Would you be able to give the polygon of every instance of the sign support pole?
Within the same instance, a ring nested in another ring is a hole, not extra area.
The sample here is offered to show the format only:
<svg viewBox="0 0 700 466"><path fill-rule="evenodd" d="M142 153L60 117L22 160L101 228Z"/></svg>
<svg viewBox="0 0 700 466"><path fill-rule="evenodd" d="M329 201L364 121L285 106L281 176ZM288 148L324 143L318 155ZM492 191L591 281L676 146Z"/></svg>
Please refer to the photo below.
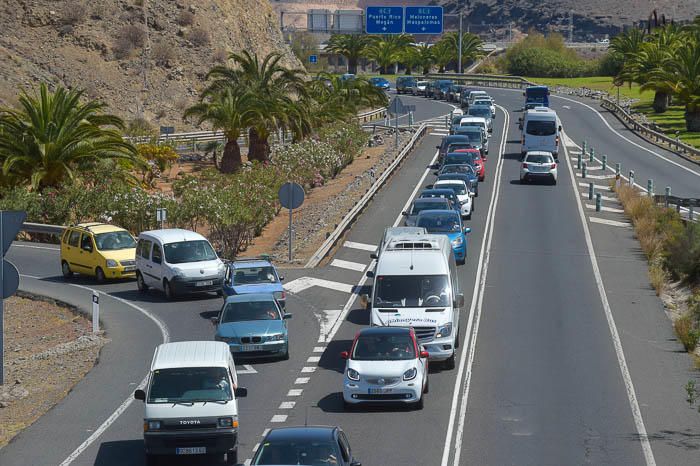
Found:
<svg viewBox="0 0 700 466"><path fill-rule="evenodd" d="M462 46L463 48L462 41L463 30L462 21L462 14L460 11L459 16L459 27L458 50L458 69L457 73L462 73Z"/></svg>
<svg viewBox="0 0 700 466"><path fill-rule="evenodd" d="M0 387L4 384L4 264L0 261ZM3 231L3 216L0 212L0 244L4 244ZM0 260L4 262L4 251Z"/></svg>
<svg viewBox="0 0 700 466"><path fill-rule="evenodd" d="M288 242L288 259L291 263L292 257L292 209L290 205L289 212L289 228L288 237L289 235ZM288 190L288 195L291 200L292 196L292 185L288 183L287 192Z"/></svg>

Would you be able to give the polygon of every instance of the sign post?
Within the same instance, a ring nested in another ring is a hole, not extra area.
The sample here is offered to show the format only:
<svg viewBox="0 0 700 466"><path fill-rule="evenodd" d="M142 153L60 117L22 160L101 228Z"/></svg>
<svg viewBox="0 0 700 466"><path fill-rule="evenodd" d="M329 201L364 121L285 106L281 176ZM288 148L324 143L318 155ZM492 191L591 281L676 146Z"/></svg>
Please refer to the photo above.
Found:
<svg viewBox="0 0 700 466"><path fill-rule="evenodd" d="M93 333L99 333L99 296L96 291L93 291L92 298L92 327Z"/></svg>
<svg viewBox="0 0 700 466"><path fill-rule="evenodd" d="M365 13L366 23L366 34L400 34L403 32L404 20L404 11L403 7L368 6Z"/></svg>
<svg viewBox="0 0 700 466"><path fill-rule="evenodd" d="M314 64L316 64L318 61L318 56L316 55L310 55L309 58L309 63Z"/></svg>
<svg viewBox="0 0 700 466"><path fill-rule="evenodd" d="M289 220L288 243L288 260L292 261L292 211L302 205L305 197L303 187L297 183L291 182L287 182L281 186L278 192L278 198L282 207L289 209Z"/></svg>
<svg viewBox="0 0 700 466"><path fill-rule="evenodd" d="M163 208L157 208L156 211L156 218L160 229L161 228L162 230L165 220L166 222L167 216L167 209Z"/></svg>
<svg viewBox="0 0 700 466"><path fill-rule="evenodd" d="M22 211L0 211L0 243L2 246L2 262L0 265L0 385L4 385L4 299L9 297L14 294L18 287L19 283L19 274L15 266L4 259L6 253L14 240L26 218L26 212Z"/></svg>

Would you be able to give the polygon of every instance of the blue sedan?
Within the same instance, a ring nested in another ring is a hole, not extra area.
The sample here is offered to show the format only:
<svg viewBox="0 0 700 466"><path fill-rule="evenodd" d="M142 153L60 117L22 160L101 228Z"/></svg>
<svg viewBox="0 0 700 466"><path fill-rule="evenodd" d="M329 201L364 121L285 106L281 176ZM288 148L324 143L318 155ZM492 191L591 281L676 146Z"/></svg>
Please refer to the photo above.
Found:
<svg viewBox="0 0 700 466"><path fill-rule="evenodd" d="M461 205L454 190L445 188L429 188L423 190L419 195L418 199L430 198L442 198L447 199L450 203L455 212L461 212Z"/></svg>
<svg viewBox="0 0 700 466"><path fill-rule="evenodd" d="M477 198L479 194L479 182L478 175L470 164L449 164L443 166L436 174L438 180L453 179L461 179L465 181L470 189L474 194Z"/></svg>
<svg viewBox="0 0 700 466"><path fill-rule="evenodd" d="M243 258L227 263L223 284L223 289L224 301L229 296L254 293L272 293L281 306L285 309L286 303L286 295L282 283L283 277L278 272L267 256L262 256L253 258Z"/></svg>
<svg viewBox="0 0 700 466"><path fill-rule="evenodd" d="M232 353L241 358L248 358L278 356L285 360L289 358L288 330L286 320L293 316L283 311L274 297L271 293L253 293L231 296L227 298L218 316L212 320L217 325L215 339L227 343Z"/></svg>
<svg viewBox="0 0 700 466"><path fill-rule="evenodd" d="M447 235L451 243L453 251L455 255L456 262L461 265L466 262L467 250L467 234L471 233L471 228L464 228L462 222L460 214L452 210L424 210L419 213L415 226L426 228L429 234L443 234Z"/></svg>
<svg viewBox="0 0 700 466"><path fill-rule="evenodd" d="M369 79L369 82L376 87L383 90L387 90L387 92L390 88L390 84L388 80L382 77L374 77Z"/></svg>

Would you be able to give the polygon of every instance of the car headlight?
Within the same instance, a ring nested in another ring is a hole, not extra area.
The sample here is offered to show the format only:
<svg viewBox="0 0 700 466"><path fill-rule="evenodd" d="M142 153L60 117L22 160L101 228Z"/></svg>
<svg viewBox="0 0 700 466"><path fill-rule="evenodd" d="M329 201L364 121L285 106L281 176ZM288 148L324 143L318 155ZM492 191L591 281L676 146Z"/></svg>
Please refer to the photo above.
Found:
<svg viewBox="0 0 700 466"><path fill-rule="evenodd" d="M282 333L277 334L269 335L267 338L268 341L280 341L284 340L284 334Z"/></svg>
<svg viewBox="0 0 700 466"><path fill-rule="evenodd" d="M117 265L119 265L117 261L112 259L107 259L106 262L106 266L109 268L114 268L119 266Z"/></svg>
<svg viewBox="0 0 700 466"><path fill-rule="evenodd" d="M449 323L445 325L440 327L437 332L436 337L437 338L447 337L451 335L452 329L452 323Z"/></svg>
<svg viewBox="0 0 700 466"><path fill-rule="evenodd" d="M348 379L355 381L359 381L360 377L359 373L355 370L350 368L347 371L347 375Z"/></svg>
<svg viewBox="0 0 700 466"><path fill-rule="evenodd" d="M233 337L229 337L217 335L216 334L215 339L216 341L220 341L228 343L235 342L237 338Z"/></svg>
<svg viewBox="0 0 700 466"><path fill-rule="evenodd" d="M185 276L184 272L181 269L177 268L173 268L172 271L174 276L184 278Z"/></svg>
<svg viewBox="0 0 700 466"><path fill-rule="evenodd" d="M452 246L457 247L462 245L463 243L463 239L461 236L451 241Z"/></svg>
<svg viewBox="0 0 700 466"><path fill-rule="evenodd" d="M157 420L150 420L144 423L144 430L146 431L150 431L159 430L161 427L161 421Z"/></svg>
<svg viewBox="0 0 700 466"><path fill-rule="evenodd" d="M238 426L238 420L237 416L229 416L231 417L226 417L218 418L217 422L217 426L220 428L237 428Z"/></svg>
<svg viewBox="0 0 700 466"><path fill-rule="evenodd" d="M416 368L412 368L404 372L403 376L403 380L407 380L406 381L414 379L417 375L417 370Z"/></svg>
<svg viewBox="0 0 700 466"><path fill-rule="evenodd" d="M275 299L280 300L284 300L286 297L286 293L283 291L277 291L273 293Z"/></svg>

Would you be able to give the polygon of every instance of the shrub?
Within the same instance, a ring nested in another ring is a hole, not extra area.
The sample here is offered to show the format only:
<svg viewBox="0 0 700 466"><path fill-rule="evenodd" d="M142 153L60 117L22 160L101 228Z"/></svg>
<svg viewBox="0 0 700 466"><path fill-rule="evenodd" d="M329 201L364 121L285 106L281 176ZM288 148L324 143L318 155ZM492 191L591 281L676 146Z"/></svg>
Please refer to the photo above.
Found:
<svg viewBox="0 0 700 466"><path fill-rule="evenodd" d="M113 46L113 50L117 58L124 58L129 56L134 49L142 47L145 41L145 31L140 27L132 24L124 26L118 33Z"/></svg>
<svg viewBox="0 0 700 466"><path fill-rule="evenodd" d="M694 326L693 318L689 315L685 315L674 321L674 328L679 340L688 352L694 351L700 339L700 332Z"/></svg>
<svg viewBox="0 0 700 466"><path fill-rule="evenodd" d="M161 41L156 43L153 47L151 54L154 61L158 66L170 66L171 62L175 60L177 55L174 47L164 41Z"/></svg>
<svg viewBox="0 0 700 466"><path fill-rule="evenodd" d="M213 53L213 54L212 58L215 63L221 63L221 64L225 63L228 59L229 54L225 49L221 48L217 48Z"/></svg>
<svg viewBox="0 0 700 466"><path fill-rule="evenodd" d="M62 9L60 21L62 25L67 25L74 26L83 22L87 16L87 9L85 4L80 1L74 0L66 3Z"/></svg>
<svg viewBox="0 0 700 466"><path fill-rule="evenodd" d="M156 128L147 120L144 118L138 117L129 121L125 130L124 135L128 137L141 138L147 137L150 138L156 138L158 135Z"/></svg>
<svg viewBox="0 0 700 466"><path fill-rule="evenodd" d="M138 144L137 148L139 156L147 162L140 170L142 176L142 180L145 185L149 187L153 186L156 179L161 177L164 172L168 170L179 157L176 151L170 145L160 144Z"/></svg>
<svg viewBox="0 0 700 466"><path fill-rule="evenodd" d="M210 42L210 37L208 32L206 29L199 27L193 27L187 35L187 39L194 45L198 47L208 45Z"/></svg>
<svg viewBox="0 0 700 466"><path fill-rule="evenodd" d="M194 14L189 11L185 10L178 15L177 22L180 26L191 26L194 22Z"/></svg>
<svg viewBox="0 0 700 466"><path fill-rule="evenodd" d="M612 51L608 51L599 61L598 67L599 69L599 74L603 76L609 76L613 77L618 75L622 71L622 67L624 63L624 57L620 54Z"/></svg>
<svg viewBox="0 0 700 466"><path fill-rule="evenodd" d="M691 285L700 283L700 224L688 222L687 224L675 229L669 236L666 246L667 250L667 257L666 264L668 268L675 277L684 280Z"/></svg>
<svg viewBox="0 0 700 466"><path fill-rule="evenodd" d="M649 266L648 274L650 282L655 291L657 296L660 296L663 292L665 290L668 277L666 272L663 267L663 264L656 261Z"/></svg>

